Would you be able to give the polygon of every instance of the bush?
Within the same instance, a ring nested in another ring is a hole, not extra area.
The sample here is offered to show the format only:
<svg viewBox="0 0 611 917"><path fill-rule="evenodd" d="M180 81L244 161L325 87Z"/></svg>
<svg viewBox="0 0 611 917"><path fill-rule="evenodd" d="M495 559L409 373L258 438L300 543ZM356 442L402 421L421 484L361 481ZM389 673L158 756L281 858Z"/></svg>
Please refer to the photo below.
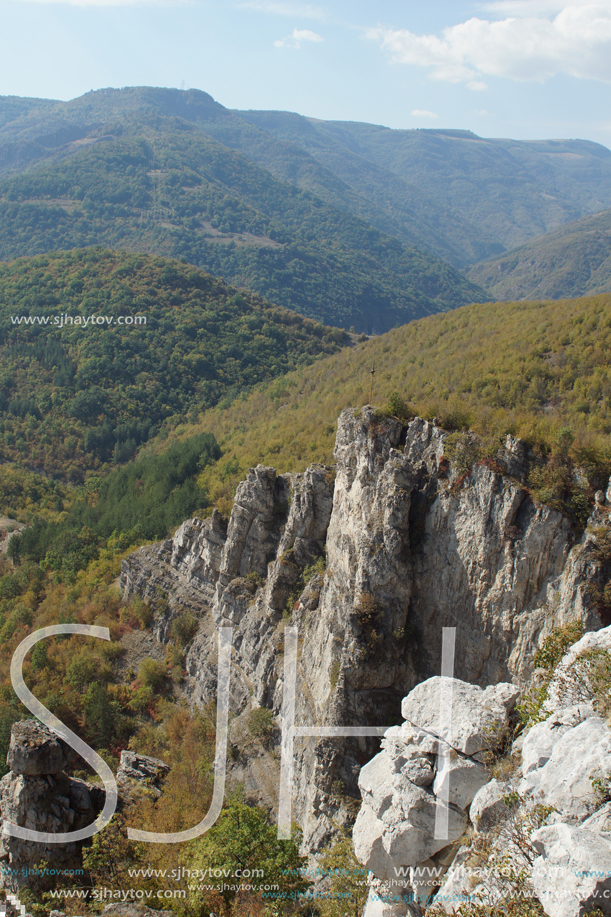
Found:
<svg viewBox="0 0 611 917"><path fill-rule="evenodd" d="M534 655L533 663L536 668L543 669L543 677L541 683L531 686L525 694L522 700L516 708L521 721L528 726L532 726L543 719L542 708L548 696L548 688L556 667L571 646L580 639L584 631L584 624L580 621L574 621L554 629Z"/></svg>
<svg viewBox="0 0 611 917"><path fill-rule="evenodd" d="M273 712L266 708L260 707L250 711L247 720L249 730L253 736L265 742L269 740L272 736L274 731L274 719Z"/></svg>
<svg viewBox="0 0 611 917"><path fill-rule="evenodd" d="M155 700L155 695L153 689L147 685L142 685L134 691L129 702L129 708L137 713L144 713L147 709Z"/></svg>
<svg viewBox="0 0 611 917"><path fill-rule="evenodd" d="M373 595L369 593L362 593L359 598L358 602L355 607L355 612L359 622L363 625L370 625L378 621L381 616L381 610L377 601Z"/></svg>
<svg viewBox="0 0 611 917"><path fill-rule="evenodd" d="M388 399L387 407L389 414L403 420L409 419L412 415L405 400L395 391L393 391Z"/></svg>
<svg viewBox="0 0 611 917"><path fill-rule="evenodd" d="M173 620L170 629L172 637L181 648L184 648L192 639L195 635L198 629L198 621L196 617L190 614L183 614Z"/></svg>
<svg viewBox="0 0 611 917"><path fill-rule="evenodd" d="M140 663L138 675L138 679L144 687L149 687L155 692L159 691L164 685L167 675L167 671L165 665L158 661L150 658L147 658Z"/></svg>

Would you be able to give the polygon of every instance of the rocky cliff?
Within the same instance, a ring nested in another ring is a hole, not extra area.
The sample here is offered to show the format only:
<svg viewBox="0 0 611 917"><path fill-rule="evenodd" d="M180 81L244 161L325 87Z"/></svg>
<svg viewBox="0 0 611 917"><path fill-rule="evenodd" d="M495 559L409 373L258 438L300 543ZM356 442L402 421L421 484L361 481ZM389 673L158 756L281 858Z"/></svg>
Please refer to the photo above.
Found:
<svg viewBox="0 0 611 917"><path fill-rule="evenodd" d="M554 626L579 618L589 631L601 628L605 609L596 599L604 589L606 556L599 548L599 535L587 533L576 542L569 521L556 511L532 501L523 483L528 459L525 446L510 437L492 462L475 464L466 473L444 457L445 431L418 418L406 424L367 408L345 411L339 416L334 467L314 465L301 474L280 474L259 464L238 487L230 520L219 516L185 522L171 540L141 549L124 561L120 582L126 596L137 592L155 610L153 629L160 640L171 639L173 620L187 614L197 617L199 627L187 654L188 691L193 702L201 704L215 700L218 628L229 625L235 629L231 687L233 770L251 792L272 808L277 806L278 755L261 747L258 757L240 754L240 738L247 730L249 711L261 705L279 716L283 693L283 630L288 623L300 630L296 717L297 725L387 726L400 721L399 702L413 687L440 672L442 627L456 627L455 677L480 687L510 680L522 685L531 674L533 651ZM294 815L303 827L307 849L318 850L336 822L353 819L359 771L376 750L374 739L362 738L296 739ZM606 497L599 493L593 532L607 531Z"/></svg>

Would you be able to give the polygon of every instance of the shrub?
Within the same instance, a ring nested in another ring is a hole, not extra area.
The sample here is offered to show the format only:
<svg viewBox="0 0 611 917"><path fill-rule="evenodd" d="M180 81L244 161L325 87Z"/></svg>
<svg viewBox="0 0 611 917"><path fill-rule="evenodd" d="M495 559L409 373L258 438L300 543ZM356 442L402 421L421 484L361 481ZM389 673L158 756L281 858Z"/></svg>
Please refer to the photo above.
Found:
<svg viewBox="0 0 611 917"><path fill-rule="evenodd" d="M136 595L131 598L129 604L122 609L121 614L121 622L137 626L141 629L147 628L150 624L153 617L153 613L150 607L142 601L140 597Z"/></svg>
<svg viewBox="0 0 611 917"><path fill-rule="evenodd" d="M160 662L151 658L147 658L140 663L138 675L139 680L143 686L149 687L155 692L159 690L163 687L167 674L166 667Z"/></svg>
<svg viewBox="0 0 611 917"><path fill-rule="evenodd" d="M359 622L363 625L369 625L379 620L381 613L380 607L374 596L370 593L361 593L358 602L355 607L355 612Z"/></svg>
<svg viewBox="0 0 611 917"><path fill-rule="evenodd" d="M248 728L252 735L266 743L272 737L274 730L274 717L272 711L263 707L259 707L250 711L247 718Z"/></svg>
<svg viewBox="0 0 611 917"><path fill-rule="evenodd" d="M247 583L254 593L258 588L262 586L264 582L263 578L257 571L252 571L247 574L246 579Z"/></svg>
<svg viewBox="0 0 611 917"><path fill-rule="evenodd" d="M144 713L147 709L155 700L155 695L153 689L147 685L142 685L134 691L128 705L131 710L137 713Z"/></svg>
<svg viewBox="0 0 611 917"><path fill-rule="evenodd" d="M190 614L183 614L173 620L170 628L171 636L182 649L192 640L198 629L198 621L196 617Z"/></svg>
<svg viewBox="0 0 611 917"><path fill-rule="evenodd" d="M405 400L394 390L390 395L388 399L387 407L389 414L403 420L409 419L412 415Z"/></svg>
<svg viewBox="0 0 611 917"><path fill-rule="evenodd" d="M542 709L547 698L549 685L556 667L571 646L580 639L584 631L584 624L580 621L575 621L556 628L545 639L535 654L533 661L535 668L543 669L542 682L530 687L516 708L521 721L526 725L531 726L543 719Z"/></svg>

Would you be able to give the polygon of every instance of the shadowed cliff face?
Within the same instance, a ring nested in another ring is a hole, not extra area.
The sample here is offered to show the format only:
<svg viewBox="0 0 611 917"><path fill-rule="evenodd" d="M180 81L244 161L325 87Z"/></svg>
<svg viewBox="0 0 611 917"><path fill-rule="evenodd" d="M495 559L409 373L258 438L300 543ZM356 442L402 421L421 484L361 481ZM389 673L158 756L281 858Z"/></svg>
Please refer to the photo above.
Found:
<svg viewBox="0 0 611 917"><path fill-rule="evenodd" d="M344 411L338 421L335 469L313 464L305 473L277 475L274 469L258 465L238 488L229 522L215 512L210 519L185 521L172 540L142 549L124 560L121 581L125 594L139 593L156 611L152 627L159 638L167 641L173 619L186 612L197 615L200 626L187 654L188 694L199 705L215 699L218 627L234 627L231 703L234 715L232 742L237 743L252 706L262 705L279 714L282 705L284 628L288 623L300 630L296 714L296 725L386 726L399 721L398 702L420 681L439 673L442 627L456 627L456 677L482 686L508 680L523 682L530 674L534 649L553 627L579 617L591 631L602 625L588 594L588 583L602 576L589 534L574 546L569 524L558 512L532 502L520 481L524 471L524 447L509 437L494 466L507 470L504 475L481 464L459 477L443 457L445 432L418 417L406 426L394 418L377 418L371 407L358 411ZM296 739L294 813L304 830L304 843L311 851L320 847L331 830L331 820L345 822L353 816L358 772L377 747L373 739ZM278 756L262 750L258 760L238 755L232 769L248 790L272 808L277 806ZM604 508L598 523L607 524Z"/></svg>

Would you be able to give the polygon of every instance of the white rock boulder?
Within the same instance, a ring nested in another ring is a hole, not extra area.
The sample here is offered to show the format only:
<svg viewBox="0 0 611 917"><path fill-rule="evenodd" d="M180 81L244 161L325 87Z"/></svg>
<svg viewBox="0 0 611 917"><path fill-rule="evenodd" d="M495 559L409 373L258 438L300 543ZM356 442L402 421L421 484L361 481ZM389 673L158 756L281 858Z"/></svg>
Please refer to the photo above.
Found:
<svg viewBox="0 0 611 917"><path fill-rule="evenodd" d="M531 728L524 737L522 747L523 774L525 776L533 770L543 767L549 759L555 744L563 734L586 719L594 715L592 707L585 704L575 705L557 713L552 713L547 719Z"/></svg>
<svg viewBox="0 0 611 917"><path fill-rule="evenodd" d="M471 804L469 811L469 819L477 832L487 831L503 823L509 817L510 809L503 801L509 791L506 784L493 779L487 783L478 791Z"/></svg>
<svg viewBox="0 0 611 917"><path fill-rule="evenodd" d="M563 734L553 746L550 757L544 766L530 771L520 783L519 792L535 802L541 802L555 807L562 815L564 821L576 823L582 821L596 809L596 797L591 780L595 778L604 779L611 771L611 733L605 721L598 717L590 717Z"/></svg>
<svg viewBox="0 0 611 917"><path fill-rule="evenodd" d="M600 909L604 915L611 915L611 839L599 832L561 823L541 828L532 835L532 842L541 855L534 861L532 880L535 891L548 915L552 917L580 917L595 909Z"/></svg>
<svg viewBox="0 0 611 917"><path fill-rule="evenodd" d="M433 735L445 739L452 748L467 755L474 755L486 747L490 730L505 722L519 695L519 689L513 684L503 683L483 689L459 680L435 676L416 686L402 702L402 715L408 722ZM449 730L440 719L442 708L444 720L449 703L451 706L451 714L448 718Z"/></svg>

